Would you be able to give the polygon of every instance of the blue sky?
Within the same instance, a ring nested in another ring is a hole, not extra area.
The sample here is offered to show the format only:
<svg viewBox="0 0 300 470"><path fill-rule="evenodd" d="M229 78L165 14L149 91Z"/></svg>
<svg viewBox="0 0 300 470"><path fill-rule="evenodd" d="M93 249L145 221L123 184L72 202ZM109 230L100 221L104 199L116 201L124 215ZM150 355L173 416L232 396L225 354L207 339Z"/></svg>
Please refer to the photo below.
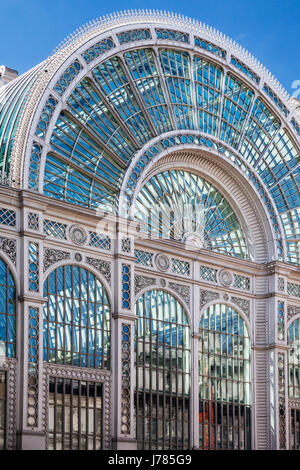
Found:
<svg viewBox="0 0 300 470"><path fill-rule="evenodd" d="M273 74L291 95L295 90L291 87L293 82L300 79L300 41L299 37L300 25L300 0L192 0L180 2L176 0L141 1L133 0L114 0L110 1L94 0L0 0L0 29L1 33L0 48L0 63L16 69L21 73L32 67L46 58L63 39L79 26L95 18L114 11L135 8L146 8L168 10L190 16L218 29L238 42L261 61Z"/></svg>

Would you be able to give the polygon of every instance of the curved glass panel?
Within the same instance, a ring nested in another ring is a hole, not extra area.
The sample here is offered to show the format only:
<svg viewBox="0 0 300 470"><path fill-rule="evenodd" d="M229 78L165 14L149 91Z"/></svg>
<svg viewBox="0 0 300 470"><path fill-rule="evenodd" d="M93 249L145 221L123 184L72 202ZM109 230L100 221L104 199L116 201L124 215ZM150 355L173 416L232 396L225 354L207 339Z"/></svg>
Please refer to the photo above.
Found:
<svg viewBox="0 0 300 470"><path fill-rule="evenodd" d="M101 282L91 273L83 268L69 265L60 267L51 272L44 284L44 296L49 299L44 305L44 346L43 353L44 361L85 367L106 369L110 368L110 305L106 291Z"/></svg>
<svg viewBox="0 0 300 470"><path fill-rule="evenodd" d="M16 288L14 280L8 267L4 261L0 258L0 357L8 357L10 358L15 357L16 329Z"/></svg>
<svg viewBox="0 0 300 470"><path fill-rule="evenodd" d="M299 318L292 322L288 329L288 343L289 347L288 354L288 376L289 398L300 398L300 320Z"/></svg>
<svg viewBox="0 0 300 470"><path fill-rule="evenodd" d="M200 248L204 248L245 259L249 256L244 235L240 224L233 210L225 198L212 184L196 174L183 170L170 170L155 175L146 182L138 194L135 207L135 219L140 222L140 232L147 233L150 238L171 239L195 243Z"/></svg>
<svg viewBox="0 0 300 470"><path fill-rule="evenodd" d="M244 321L235 310L226 305L216 304L208 308L204 313L200 322L199 335L199 447L203 449L251 449L251 361L251 345L248 331Z"/></svg>
<svg viewBox="0 0 300 470"><path fill-rule="evenodd" d="M17 127L20 121L20 117L25 107L28 96L38 76L38 72L42 68L42 64L41 64L14 80L5 86L0 88L0 169L3 175L9 175L10 163L10 157L14 138L16 133Z"/></svg>
<svg viewBox="0 0 300 470"><path fill-rule="evenodd" d="M136 433L139 449L189 449L190 391L191 356L190 330L186 313L180 303L172 295L160 290L153 290L142 294L136 304L136 316L135 345L136 385L135 401L136 415Z"/></svg>
<svg viewBox="0 0 300 470"><path fill-rule="evenodd" d="M232 146L245 158L266 186L280 215L284 232L293 232L286 240L286 261L300 264L300 234L295 213L300 207L300 159L298 143L293 140L288 130L282 127L278 113L286 108L276 108L277 97L273 106L265 103L265 93L274 98L272 90L267 87L256 97L254 91L244 81L244 68L234 72L242 74L241 78L230 72L225 72L212 58L207 59L195 52L152 46L121 52L94 67L89 75L83 78L68 97L66 104L55 124L50 141L51 146L46 159L44 177L44 195L86 207L96 208L112 212L117 204L120 187L126 171L137 152L152 139L163 133L176 130L194 130L211 135ZM9 174L10 159L14 137L30 91L35 85L42 64L0 89L0 167L4 176ZM264 206L274 220L273 210L267 202ZM246 169L240 164L241 171L248 173ZM63 76L68 75L69 67ZM279 257L282 250L279 246Z"/></svg>

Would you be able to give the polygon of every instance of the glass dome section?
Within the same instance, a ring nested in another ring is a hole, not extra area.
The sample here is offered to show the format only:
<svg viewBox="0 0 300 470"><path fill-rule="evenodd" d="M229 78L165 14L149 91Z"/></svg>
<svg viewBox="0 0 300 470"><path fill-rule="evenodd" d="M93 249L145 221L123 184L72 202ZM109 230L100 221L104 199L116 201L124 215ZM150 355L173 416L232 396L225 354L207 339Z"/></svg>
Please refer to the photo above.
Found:
<svg viewBox="0 0 300 470"><path fill-rule="evenodd" d="M172 239L194 244L199 248L204 248L248 260L249 255L243 230L237 217L227 200L212 184L198 175L184 170L171 170L162 172L150 178L144 185L138 194L135 206L135 218L140 224L140 232L145 233L152 239Z"/></svg>
<svg viewBox="0 0 300 470"><path fill-rule="evenodd" d="M118 28L114 37L97 33L98 23L88 27L90 38L85 48L81 32L50 58L0 90L1 115L0 120L0 144L2 177L13 176L16 185L21 184L27 189L43 191L46 196L78 205L111 212L118 211L120 190L128 168L140 150L152 145L159 136L170 138L188 131L197 133L200 140L214 138L217 145L226 147L226 153L235 151L240 170L249 179L265 185L259 192L268 191L275 208L262 197L265 208L274 221L274 238L277 238L279 260L300 264L300 244L299 213L300 207L299 124L293 101L256 59L222 36L196 22L186 19L181 20L168 13L146 12L142 13L126 12L120 17L112 16L104 20L107 30ZM29 182L27 176L31 150L36 159L34 150L38 144L40 151L40 161L32 163ZM55 104L44 124L45 111L53 97ZM130 25L137 24L139 16L143 24L141 29L132 29ZM285 238L285 250L278 238ZM24 166L25 147L29 149ZM245 163L250 164L251 172L246 168Z"/></svg>

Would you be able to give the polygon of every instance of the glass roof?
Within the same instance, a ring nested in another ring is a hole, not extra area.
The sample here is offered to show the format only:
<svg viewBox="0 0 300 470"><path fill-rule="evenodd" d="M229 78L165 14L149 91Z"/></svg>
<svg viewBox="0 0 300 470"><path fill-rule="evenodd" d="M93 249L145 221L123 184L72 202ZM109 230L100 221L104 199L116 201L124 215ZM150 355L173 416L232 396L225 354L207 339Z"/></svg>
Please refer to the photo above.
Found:
<svg viewBox="0 0 300 470"><path fill-rule="evenodd" d="M37 127L35 145L41 146L50 139L45 162L43 189L45 195L86 207L109 211L116 211L121 185L127 169L137 152L153 139L166 132L195 131L212 136L230 146L244 158L265 185L279 213L286 238L287 261L300 263L299 244L300 239L299 226L300 194L299 189L299 152L288 130L279 117L280 111L274 111L277 98L268 92L275 104L271 107L255 89L258 78L243 65L237 69L237 58L231 62L235 72L225 72L221 64L201 55L202 43L194 46L199 52L183 50L185 46L181 40L180 49L155 45L126 50L99 63L95 56L95 67L68 92L69 83L82 71L85 52L68 67L67 72L53 87L53 96L49 96ZM15 85L4 87L8 98L2 106L0 121L0 144L2 170L8 173L9 169L11 148L21 109L25 105L28 93L38 74L40 66L14 81ZM29 187L37 189L38 174L35 154L30 166ZM63 96L64 106L55 122L51 119L56 105ZM116 48L115 43L109 38L99 49L98 56L107 50ZM246 77L254 82L253 87L244 81ZM58 93L57 89L58 83L64 88Z"/></svg>
<svg viewBox="0 0 300 470"><path fill-rule="evenodd" d="M152 239L171 239L183 241L195 245L199 248L204 248L248 260L248 251L243 231L236 215L226 199L210 182L193 173L182 170L171 170L162 172L152 177L144 184L137 197L135 208L135 218L140 224L140 233L145 233Z"/></svg>

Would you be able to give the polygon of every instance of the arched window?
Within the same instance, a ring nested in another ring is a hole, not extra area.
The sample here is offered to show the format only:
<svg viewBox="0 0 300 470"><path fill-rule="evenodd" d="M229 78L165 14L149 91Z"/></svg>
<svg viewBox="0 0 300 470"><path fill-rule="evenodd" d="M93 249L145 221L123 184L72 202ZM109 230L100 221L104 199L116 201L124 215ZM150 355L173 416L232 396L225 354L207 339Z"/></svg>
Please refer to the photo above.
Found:
<svg viewBox="0 0 300 470"><path fill-rule="evenodd" d="M140 224L140 231L148 234L149 238L172 239L195 244L198 248L202 248L244 259L249 258L245 236L237 216L228 202L218 189L209 182L198 175L189 171L173 169L156 174L147 181L138 194L135 206L135 218Z"/></svg>
<svg viewBox="0 0 300 470"><path fill-rule="evenodd" d="M15 343L16 339L15 334L16 312L16 289L14 280L8 267L4 261L0 258L0 357L6 357L10 358L15 357Z"/></svg>
<svg viewBox="0 0 300 470"><path fill-rule="evenodd" d="M68 265L62 266L51 272L44 284L44 296L49 299L44 306L44 361L86 367L106 369L110 368L110 306L106 290L100 281L92 273L81 267Z"/></svg>
<svg viewBox="0 0 300 470"><path fill-rule="evenodd" d="M233 308L222 304L210 305L201 318L199 332L200 336L199 341L199 448L204 449L251 449L251 378L250 361L251 347L249 335L245 322Z"/></svg>
<svg viewBox="0 0 300 470"><path fill-rule="evenodd" d="M288 343L289 347L288 356L288 387L289 391L288 394L290 398L300 398L300 327L300 318L296 318L290 325L288 329ZM300 409L292 408L290 410L290 449L296 450L300 450Z"/></svg>
<svg viewBox="0 0 300 470"><path fill-rule="evenodd" d="M190 364L191 360L190 339L190 329L186 313L180 303L171 295L161 290L152 290L141 295L136 304L135 362L136 366L136 390L135 397L136 419L136 432L139 449L189 449L190 395Z"/></svg>

